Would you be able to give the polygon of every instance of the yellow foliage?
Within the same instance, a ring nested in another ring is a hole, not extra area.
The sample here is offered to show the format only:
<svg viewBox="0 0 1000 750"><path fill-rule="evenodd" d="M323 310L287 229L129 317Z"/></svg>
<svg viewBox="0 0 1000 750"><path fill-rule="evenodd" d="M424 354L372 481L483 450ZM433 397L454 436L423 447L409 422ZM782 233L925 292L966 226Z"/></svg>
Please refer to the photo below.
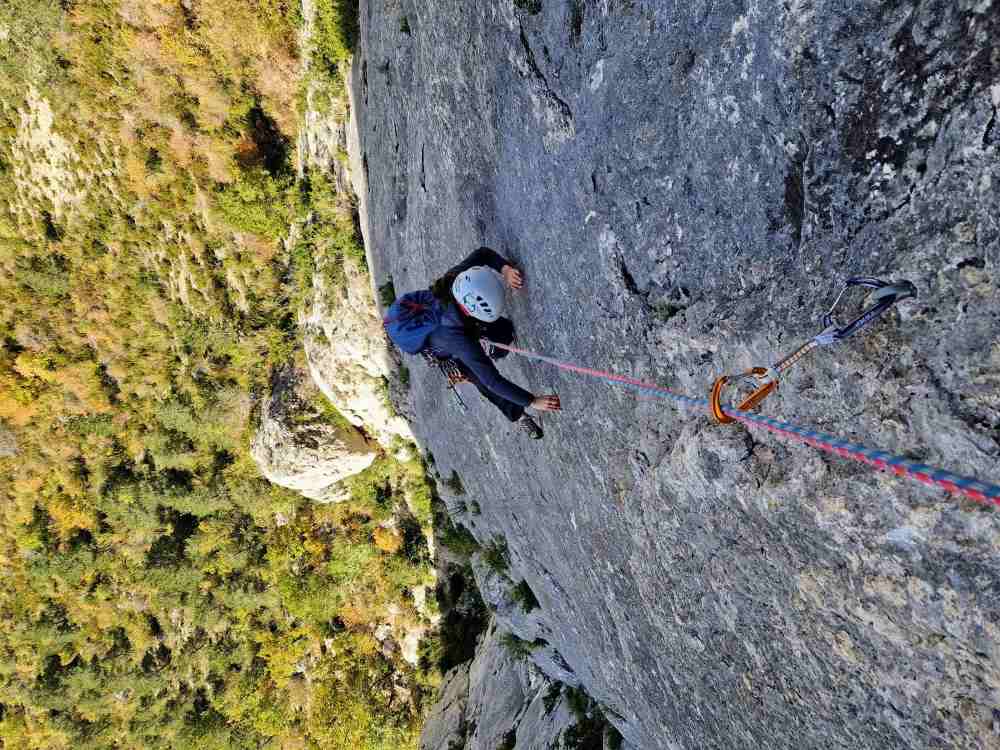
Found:
<svg viewBox="0 0 1000 750"><path fill-rule="evenodd" d="M32 351L23 351L16 356L14 363L14 368L23 378L36 378L45 382L50 383L54 382L56 377L54 373L50 368L50 358Z"/></svg>
<svg viewBox="0 0 1000 750"><path fill-rule="evenodd" d="M129 189L136 194L139 199L145 199L149 197L152 191L144 160L139 158L135 153L129 152L125 158L123 174Z"/></svg>
<svg viewBox="0 0 1000 750"><path fill-rule="evenodd" d="M403 542L402 537L398 529L392 529L380 527L375 529L373 536L376 547L385 552L391 554L398 552L402 547Z"/></svg>
<svg viewBox="0 0 1000 750"><path fill-rule="evenodd" d="M67 497L56 497L48 501L47 508L54 527L63 539L68 539L76 529L82 529L93 531L96 527L96 521L91 510L80 506Z"/></svg>
<svg viewBox="0 0 1000 750"><path fill-rule="evenodd" d="M66 392L75 398L74 411L79 411L85 413L106 413L110 411L111 407L96 371L95 364L91 361L75 363L57 370L53 378Z"/></svg>

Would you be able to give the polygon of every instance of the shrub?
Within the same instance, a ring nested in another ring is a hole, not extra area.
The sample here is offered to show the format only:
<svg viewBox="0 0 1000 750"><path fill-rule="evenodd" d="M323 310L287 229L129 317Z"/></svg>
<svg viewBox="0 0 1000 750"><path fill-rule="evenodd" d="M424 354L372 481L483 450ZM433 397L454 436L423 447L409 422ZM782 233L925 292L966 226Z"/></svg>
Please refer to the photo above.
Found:
<svg viewBox="0 0 1000 750"><path fill-rule="evenodd" d="M566 687L566 693L568 705L578 721L563 734L563 747L567 750L603 750L606 735L609 747L616 750L622 746L623 739L619 732L609 723L600 707L586 692L582 687Z"/></svg>
<svg viewBox="0 0 1000 750"><path fill-rule="evenodd" d="M290 180L283 178L275 178L260 165L240 172L236 181L219 189L215 196L215 204L221 218L235 229L252 233L275 240L287 234L290 223Z"/></svg>
<svg viewBox="0 0 1000 750"><path fill-rule="evenodd" d="M465 494L464 486L459 475L453 470L449 478L443 481L454 494L461 496Z"/></svg>
<svg viewBox="0 0 1000 750"><path fill-rule="evenodd" d="M524 612L529 613L535 609L539 608L539 603L532 590L526 580L522 580L517 585L512 588L511 593L512 598L520 605Z"/></svg>
<svg viewBox="0 0 1000 750"><path fill-rule="evenodd" d="M546 714L550 713L555 707L562 695L564 684L558 681L551 684L543 697L543 702L544 710Z"/></svg>
<svg viewBox="0 0 1000 750"><path fill-rule="evenodd" d="M534 650L547 645L545 641L541 639L537 639L533 641L527 641L510 632L507 632L502 635L500 640L502 645L514 658L525 659L529 657Z"/></svg>
<svg viewBox="0 0 1000 750"><path fill-rule="evenodd" d="M348 59L355 49L359 28L359 0L319 0L316 4L316 25L315 40L317 56L327 70L333 70Z"/></svg>
<svg viewBox="0 0 1000 750"><path fill-rule="evenodd" d="M436 540L444 547L461 556L468 557L481 549L477 541L470 531L460 524L453 522L449 517L441 523L435 525Z"/></svg>
<svg viewBox="0 0 1000 750"><path fill-rule="evenodd" d="M497 536L483 549L482 556L483 560L488 567L498 574L504 575L508 572L510 564L509 552L506 539L502 536Z"/></svg>
<svg viewBox="0 0 1000 750"><path fill-rule="evenodd" d="M390 277L385 283L379 286L378 290L380 303L384 308L388 308L397 299L397 295L392 278Z"/></svg>

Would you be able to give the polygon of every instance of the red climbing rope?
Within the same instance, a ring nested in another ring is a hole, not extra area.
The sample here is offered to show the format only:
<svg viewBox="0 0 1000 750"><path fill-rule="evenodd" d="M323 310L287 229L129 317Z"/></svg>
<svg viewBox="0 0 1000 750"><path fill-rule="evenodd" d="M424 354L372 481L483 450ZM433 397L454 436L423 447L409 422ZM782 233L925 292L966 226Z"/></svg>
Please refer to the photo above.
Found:
<svg viewBox="0 0 1000 750"><path fill-rule="evenodd" d="M751 428L763 429L781 437L798 441L832 454L864 463L878 470L890 472L897 476L909 478L929 486L942 489L951 494L959 494L978 502L1000 507L1000 486L919 463L891 453L842 440L834 436L755 414L729 406L723 406L723 413ZM490 341L491 345L530 359L545 362L563 370L586 375L635 389L656 396L670 399L683 408L704 410L710 407L709 399L688 397L663 387L637 379L576 365L513 346Z"/></svg>

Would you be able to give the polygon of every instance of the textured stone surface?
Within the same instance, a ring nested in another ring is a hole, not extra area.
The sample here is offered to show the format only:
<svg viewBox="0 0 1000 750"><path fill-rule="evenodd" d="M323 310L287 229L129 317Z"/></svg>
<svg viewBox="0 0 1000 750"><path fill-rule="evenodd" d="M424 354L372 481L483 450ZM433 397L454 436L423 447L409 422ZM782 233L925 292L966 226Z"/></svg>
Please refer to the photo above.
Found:
<svg viewBox="0 0 1000 750"><path fill-rule="evenodd" d="M303 374L286 369L272 378L272 393L262 402L260 422L251 447L251 454L265 477L273 483L299 492L308 498L322 502L333 502L347 498L339 485L342 480L367 468L377 456L376 449L361 432L348 426L332 424L317 409L315 401L322 398Z"/></svg>
<svg viewBox="0 0 1000 750"><path fill-rule="evenodd" d="M522 344L574 361L633 374L700 396L719 374L771 363L814 333L846 275L909 278L921 293L856 339L809 355L763 411L996 482L1000 453L1000 204L1000 47L1000 7L995 0L648 2L628 0L463 3L361 0L362 37L353 85L366 183L366 236L377 284L391 275L399 291L422 287L471 249L487 243L523 264L529 285L511 304ZM470 390L463 414L436 374L414 365L411 411L417 432L446 476L454 468L481 511L461 517L481 541L506 536L515 579L526 578L538 598L554 647L593 696L613 710L627 742L641 748L990 748L1000 743L1000 521L931 491L808 449L674 412L671 406L522 360L503 363L504 372L538 392L559 391L567 411L545 419L546 441L528 444Z"/></svg>
<svg viewBox="0 0 1000 750"><path fill-rule="evenodd" d="M323 393L347 419L384 445L389 446L396 437L413 438L408 423L394 412L388 400L389 378L395 378L397 370L389 354L380 318L373 299L368 275L351 263L344 263L346 282L342 285L331 285L321 272L315 276L313 304L300 322L304 335L304 343L310 374Z"/></svg>
<svg viewBox="0 0 1000 750"><path fill-rule="evenodd" d="M17 455L18 451L18 446L16 438L13 432L8 429L1 421L0 423L0 458L7 458Z"/></svg>
<svg viewBox="0 0 1000 750"><path fill-rule="evenodd" d="M577 723L561 688L533 665L521 658L512 656L502 642L502 632L493 621L486 632L473 660L450 670L442 686L439 699L426 721L421 738L420 750L495 750L502 747L511 750L545 750L558 747L563 733Z"/></svg>
<svg viewBox="0 0 1000 750"><path fill-rule="evenodd" d="M468 703L470 661L452 669L446 674L439 691L438 699L428 715L421 734L421 750L451 750L454 742L463 742L466 735L465 715Z"/></svg>
<svg viewBox="0 0 1000 750"><path fill-rule="evenodd" d="M371 276L352 263L344 263L344 283L332 283L323 271L315 275L312 301L299 317L310 374L325 396L353 424L387 448L398 438L412 440L412 433L406 421L395 414L388 403L389 390L399 390L398 363L388 349L375 301ZM297 165L300 178L309 170L329 176L338 192L353 191L358 192L361 211L366 188L361 164L357 157L357 131L346 125L350 121L340 109L344 105L323 88L318 77L312 76L306 79L304 116L300 128L297 149ZM316 16L315 0L303 0L301 6L303 22L300 37L304 70L308 69ZM340 156L349 153L355 156L349 165Z"/></svg>

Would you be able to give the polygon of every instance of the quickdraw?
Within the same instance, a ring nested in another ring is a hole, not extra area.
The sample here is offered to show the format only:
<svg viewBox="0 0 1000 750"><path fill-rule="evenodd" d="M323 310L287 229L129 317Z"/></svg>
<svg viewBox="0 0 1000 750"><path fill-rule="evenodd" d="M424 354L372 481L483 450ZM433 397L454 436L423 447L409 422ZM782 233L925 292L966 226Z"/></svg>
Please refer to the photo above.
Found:
<svg viewBox="0 0 1000 750"><path fill-rule="evenodd" d="M468 382L455 361L449 358L443 359L437 358L428 351L424 350L421 355L428 366L439 371L444 376L448 383L447 387L452 392L463 411L468 411L468 408L456 386L460 383L464 382Z"/></svg>
<svg viewBox="0 0 1000 750"><path fill-rule="evenodd" d="M730 384L743 385L753 390L737 407L740 411L751 411L778 387L779 382L786 372L817 347L828 346L852 336L873 322L899 301L916 296L916 288L910 281L903 281L893 284L871 277L853 277L848 279L823 320L824 330L791 353L770 367L754 367L737 376L725 375L717 379L713 385L709 402L712 415L717 421L724 424L735 422L733 418L727 415L722 404L723 390ZM872 295L873 304L850 323L839 326L833 314L847 291L853 287L862 287L875 290Z"/></svg>

